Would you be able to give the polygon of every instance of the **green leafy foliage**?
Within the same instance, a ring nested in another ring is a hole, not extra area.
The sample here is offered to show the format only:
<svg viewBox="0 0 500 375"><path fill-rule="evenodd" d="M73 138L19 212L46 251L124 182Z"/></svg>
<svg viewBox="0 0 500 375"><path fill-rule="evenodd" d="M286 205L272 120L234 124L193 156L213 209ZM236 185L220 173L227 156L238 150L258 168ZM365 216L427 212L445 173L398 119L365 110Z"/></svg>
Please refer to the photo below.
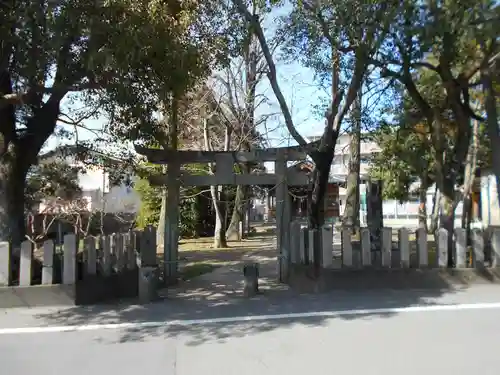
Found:
<svg viewBox="0 0 500 375"><path fill-rule="evenodd" d="M390 26L390 33L378 51L374 64L380 69L382 77L398 80L404 87L412 103L413 120L420 123L420 132L430 144L429 151L434 164L435 182L445 198L443 202L455 202L455 188L461 181L472 135L471 119L482 119L477 115L484 111L474 105L472 88L479 75L480 67L490 63L490 59L494 59L498 51L498 33L486 19L491 19L498 15L498 7L495 1L483 0L477 2L457 1L436 2L432 1L420 2L409 0L404 2L398 15ZM453 215L450 204L446 205L447 215Z"/></svg>
<svg viewBox="0 0 500 375"><path fill-rule="evenodd" d="M423 177L429 177L429 154L426 143L412 129L396 124L383 124L373 135L374 140L376 141L381 149L381 152L374 155L371 161L372 165L370 171L370 175L374 178L382 180L384 185L383 195L385 199L396 199L400 201L407 201L409 197L411 185Z"/></svg>
<svg viewBox="0 0 500 375"><path fill-rule="evenodd" d="M181 200L179 206L179 228L181 237L197 237L204 229L201 220L211 203L208 197L203 195L204 187L187 187L182 189ZM155 173L157 174L161 173L162 167L149 164L144 164L142 170L142 177L134 184L134 188L141 198L141 207L137 219L137 227L142 228L148 225L158 226L160 219L160 215L163 191L161 187L153 186L149 183L147 177ZM207 168L200 165L188 165L183 169L192 173L201 173Z"/></svg>
<svg viewBox="0 0 500 375"><path fill-rule="evenodd" d="M418 181L423 182L427 187L436 181L436 150L432 141L431 129L426 118L407 93L400 89L399 93L393 100L392 109L388 111L390 121L383 121L377 130L371 134L371 138L380 146L381 152L374 155L371 160L372 164L370 175L384 181L384 195L386 199L396 199L402 201L407 201L411 192L409 186ZM446 138L445 149L447 153L452 153L455 146L455 137L458 130L453 115L447 108L445 95L434 73L424 70L419 76L417 87L429 103L436 108L442 108L443 130L442 136ZM477 162L480 169L491 166L491 155L490 146L485 125L481 124L479 128L479 133ZM464 167L462 164L457 174L456 184L463 184Z"/></svg>
<svg viewBox="0 0 500 375"><path fill-rule="evenodd" d="M0 177L0 196L14 198L0 200L0 238L22 238L23 193L29 168L36 163L38 155L51 136L69 137L87 149L117 156L122 171L124 162L134 160L128 142L144 139L144 134L151 134L174 96L183 94L211 74L212 70L227 62L229 39L226 4L218 1L168 1L150 0L144 1L116 0L94 1L57 0L53 1L17 1L4 5L0 14L0 32L2 36L0 47ZM93 130L95 137L84 142L76 135L88 118L108 120L103 129ZM114 180L122 179L115 174ZM14 215L15 219L5 218Z"/></svg>
<svg viewBox="0 0 500 375"><path fill-rule="evenodd" d="M78 184L78 174L84 172L81 168L71 166L64 162L55 160L47 163L42 163L31 168L27 176L25 191L25 205L27 210L30 210L35 204L39 203L48 198L57 198L67 202L78 198L81 192L81 188Z"/></svg>
<svg viewBox="0 0 500 375"><path fill-rule="evenodd" d="M150 185L147 179L141 178L134 183L134 189L139 195L141 199L141 204L139 212L136 219L136 224L138 228L142 229L148 225L158 226L161 204L162 194L161 189Z"/></svg>

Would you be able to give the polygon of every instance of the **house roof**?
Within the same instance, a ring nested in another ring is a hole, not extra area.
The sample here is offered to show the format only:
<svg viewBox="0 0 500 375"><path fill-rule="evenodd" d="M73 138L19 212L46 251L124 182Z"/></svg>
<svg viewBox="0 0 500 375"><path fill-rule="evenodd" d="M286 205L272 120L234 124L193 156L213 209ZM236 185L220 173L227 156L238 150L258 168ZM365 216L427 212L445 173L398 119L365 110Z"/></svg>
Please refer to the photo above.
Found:
<svg viewBox="0 0 500 375"><path fill-rule="evenodd" d="M291 165L288 169L297 169L300 171L306 171L307 173L311 173L314 169L314 164L312 161L308 160L303 160L295 163ZM345 182L345 177L339 176L340 175L335 175L330 173L328 182L331 183L341 183Z"/></svg>
<svg viewBox="0 0 500 375"><path fill-rule="evenodd" d="M118 163L125 162L125 160L104 153L81 145L64 145L55 148L43 154L39 155L38 159L43 162L44 161L48 161L54 158L61 157L75 157L77 160L79 156L83 158L82 156L88 154L102 158L107 162L111 162Z"/></svg>

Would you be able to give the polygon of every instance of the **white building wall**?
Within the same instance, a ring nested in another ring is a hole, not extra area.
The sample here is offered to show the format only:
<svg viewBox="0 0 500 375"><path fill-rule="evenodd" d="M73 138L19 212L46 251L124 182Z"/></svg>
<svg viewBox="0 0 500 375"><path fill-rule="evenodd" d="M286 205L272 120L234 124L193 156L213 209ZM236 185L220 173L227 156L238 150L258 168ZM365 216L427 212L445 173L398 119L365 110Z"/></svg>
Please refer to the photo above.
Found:
<svg viewBox="0 0 500 375"><path fill-rule="evenodd" d="M331 173L335 176L344 179L348 173L348 164L350 152L350 147L351 136L347 134L339 136L336 144L334 157L332 162ZM376 143L371 141L363 141L362 139L360 146L360 156L361 160L360 165L360 174L362 178L366 178L368 176L369 166L368 160L371 155L380 151L380 149ZM319 136L312 136L307 138L311 141L319 140Z"/></svg>
<svg viewBox="0 0 500 375"><path fill-rule="evenodd" d="M419 202L407 202L400 204L395 200L385 200L383 203L384 225L396 227L405 226L410 227L418 225L418 212ZM333 162L332 161L331 173L336 180L345 181L348 173L348 165L350 150L350 135L343 133L337 140ZM375 153L380 152L380 148L375 142L362 140L360 146L360 175L361 179L367 179L369 172L369 158ZM342 215L345 208L345 203L347 196L346 188L339 187L340 215ZM431 212L433 205L433 199L434 187L430 187L427 193L426 208L428 212ZM462 213L462 203L460 203L455 211L457 225L460 225ZM320 136L312 136L308 137L309 141L314 141L318 140ZM366 213L360 209L360 217L362 220ZM361 192L365 189L365 184L360 185ZM498 219L500 222L500 214Z"/></svg>
<svg viewBox="0 0 500 375"><path fill-rule="evenodd" d="M495 176L492 174L488 174L481 177L481 209L482 223L484 227L491 226L500 226L500 212L498 198L497 185Z"/></svg>
<svg viewBox="0 0 500 375"><path fill-rule="evenodd" d="M82 196L87 202L87 209L90 211L101 210L102 208L105 212L112 213L136 213L139 211L141 202L139 195L134 191L132 187L123 184L116 186L110 186L108 174L103 168L95 166L85 166L79 163L77 164L72 157L68 156L65 161L71 165L79 165L85 168L85 173L79 173L78 178L78 183L82 191ZM39 207L43 207L42 203ZM103 197L103 190L104 192L104 200Z"/></svg>
<svg viewBox="0 0 500 375"><path fill-rule="evenodd" d="M121 185L119 186L112 186L108 193L105 194L104 199L104 206L103 211L111 213L137 213L140 208L141 201L139 196L132 187ZM102 202L96 202L94 209L102 207Z"/></svg>
<svg viewBox="0 0 500 375"><path fill-rule="evenodd" d="M111 213L135 213L139 211L141 202L139 196L132 187L125 184L110 186L108 173L102 168L94 166L86 168L86 172L79 175L79 184L84 192L84 196L91 201L91 210L102 210ZM104 200L103 197L103 190L104 192Z"/></svg>

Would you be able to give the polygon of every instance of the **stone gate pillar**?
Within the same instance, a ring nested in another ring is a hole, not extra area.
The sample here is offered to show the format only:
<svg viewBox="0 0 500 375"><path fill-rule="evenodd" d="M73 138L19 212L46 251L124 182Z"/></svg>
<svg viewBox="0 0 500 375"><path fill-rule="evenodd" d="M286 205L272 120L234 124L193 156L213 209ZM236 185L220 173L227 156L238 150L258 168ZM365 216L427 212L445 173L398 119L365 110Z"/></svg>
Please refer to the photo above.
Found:
<svg viewBox="0 0 500 375"><path fill-rule="evenodd" d="M268 224L270 221L270 215L271 201L269 189L266 189L265 198L265 220Z"/></svg>
<svg viewBox="0 0 500 375"><path fill-rule="evenodd" d="M275 163L275 173L277 178L276 187L276 221L277 235L278 263L278 271L280 282L287 282L289 274L290 248L290 232L291 214L290 199L288 191L287 172L287 164L283 152L280 152L278 158Z"/></svg>
<svg viewBox="0 0 500 375"><path fill-rule="evenodd" d="M367 226L370 232L370 236L371 250L377 259L379 254L382 248L382 239L383 217L382 180L370 180L367 184L367 192L366 196L367 206Z"/></svg>
<svg viewBox="0 0 500 375"><path fill-rule="evenodd" d="M164 230L164 277L166 285L172 284L177 282L178 272L178 250L179 228L179 205L180 185L179 181L180 169L180 162L177 160L168 163L167 201L165 227L158 230Z"/></svg>

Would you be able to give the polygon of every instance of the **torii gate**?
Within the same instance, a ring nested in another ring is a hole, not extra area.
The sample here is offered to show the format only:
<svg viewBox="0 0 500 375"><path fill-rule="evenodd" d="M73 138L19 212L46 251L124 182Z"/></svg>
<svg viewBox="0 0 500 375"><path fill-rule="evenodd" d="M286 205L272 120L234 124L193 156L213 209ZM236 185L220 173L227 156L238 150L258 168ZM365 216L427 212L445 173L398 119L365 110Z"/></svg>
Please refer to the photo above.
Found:
<svg viewBox="0 0 500 375"><path fill-rule="evenodd" d="M318 142L313 142L304 147L296 146L280 148L260 149L249 151L185 151L152 149L139 146L135 146L136 152L147 157L150 163L168 165L168 173L164 175L154 176L149 179L152 185L167 186L168 192L165 226L164 247L164 273L166 282L176 280L178 271L178 245L179 195L181 185L192 186L227 185L276 185L276 210L278 261L278 272L280 281L284 282L288 279L290 245L289 226L291 219L291 206L288 191L288 186L309 185L309 179L306 173L297 171L287 171L287 162L306 159L307 151L317 150ZM271 174L234 174L234 163L243 162L266 162L275 161L275 172ZM197 163L215 163L216 170L214 175L193 175L186 173L181 173L180 166L184 164Z"/></svg>

